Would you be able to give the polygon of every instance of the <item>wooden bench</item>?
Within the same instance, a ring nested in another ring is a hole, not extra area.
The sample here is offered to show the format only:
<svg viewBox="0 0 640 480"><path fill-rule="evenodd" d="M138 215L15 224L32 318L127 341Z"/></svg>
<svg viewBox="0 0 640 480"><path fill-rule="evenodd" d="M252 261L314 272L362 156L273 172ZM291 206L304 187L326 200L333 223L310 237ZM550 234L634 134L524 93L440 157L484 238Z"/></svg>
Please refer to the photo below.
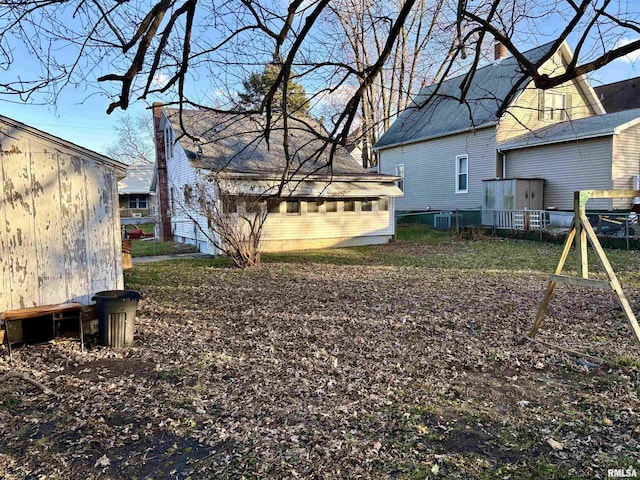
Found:
<svg viewBox="0 0 640 480"><path fill-rule="evenodd" d="M50 341L59 335L59 330L63 321L76 320L78 327L78 335L81 345L82 352L84 352L82 317L82 305L78 303L65 303L61 304L46 305L6 311L0 314L0 319L4 325L4 331L11 361L12 355L11 344L29 341Z"/></svg>

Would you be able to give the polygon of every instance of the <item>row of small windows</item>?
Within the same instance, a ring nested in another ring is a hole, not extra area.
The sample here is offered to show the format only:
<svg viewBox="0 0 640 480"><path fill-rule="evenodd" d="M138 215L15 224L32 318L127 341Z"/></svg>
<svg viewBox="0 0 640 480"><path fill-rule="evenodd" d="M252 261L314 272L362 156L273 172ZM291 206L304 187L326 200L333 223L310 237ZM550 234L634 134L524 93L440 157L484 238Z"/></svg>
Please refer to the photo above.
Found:
<svg viewBox="0 0 640 480"><path fill-rule="evenodd" d="M292 214L301 214L304 205L306 213L313 213L362 212L374 212L377 204L377 211L389 211L389 198L367 198L358 200L352 199L339 200L335 199L319 200L314 199L304 200L295 199L289 200L280 200L274 199L268 201L268 205L269 213L275 214L279 213Z"/></svg>
<svg viewBox="0 0 640 480"><path fill-rule="evenodd" d="M281 214L298 215L302 213L312 214L317 213L356 212L374 212L377 204L377 211L389 212L389 198L367 198L358 200L350 199L339 200L335 199L320 200L314 199L270 199L266 202L269 214ZM224 196L222 205L223 211L227 213L238 213L241 203L243 204L242 209L248 213L255 213L260 207L260 202L242 202L239 198L232 196Z"/></svg>

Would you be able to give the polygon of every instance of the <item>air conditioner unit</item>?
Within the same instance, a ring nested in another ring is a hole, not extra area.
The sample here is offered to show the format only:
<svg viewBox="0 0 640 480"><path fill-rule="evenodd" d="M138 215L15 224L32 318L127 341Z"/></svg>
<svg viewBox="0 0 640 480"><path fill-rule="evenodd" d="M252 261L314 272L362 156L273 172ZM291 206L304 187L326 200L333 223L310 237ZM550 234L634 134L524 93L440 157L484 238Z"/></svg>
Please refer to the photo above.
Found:
<svg viewBox="0 0 640 480"><path fill-rule="evenodd" d="M142 218L142 213L138 212L134 212L136 213L132 213L132 218Z"/></svg>
<svg viewBox="0 0 640 480"><path fill-rule="evenodd" d="M434 228L437 229L450 229L451 217L450 213L439 213L434 215Z"/></svg>
<svg viewBox="0 0 640 480"><path fill-rule="evenodd" d="M633 186L634 190L640 190L640 175L634 175L633 178ZM634 197L632 202L635 206L635 204L640 204L640 197Z"/></svg>
<svg viewBox="0 0 640 480"><path fill-rule="evenodd" d="M434 228L438 230L447 230L451 229L456 226L456 221L460 222L462 219L461 215L450 212L442 212L434 215Z"/></svg>

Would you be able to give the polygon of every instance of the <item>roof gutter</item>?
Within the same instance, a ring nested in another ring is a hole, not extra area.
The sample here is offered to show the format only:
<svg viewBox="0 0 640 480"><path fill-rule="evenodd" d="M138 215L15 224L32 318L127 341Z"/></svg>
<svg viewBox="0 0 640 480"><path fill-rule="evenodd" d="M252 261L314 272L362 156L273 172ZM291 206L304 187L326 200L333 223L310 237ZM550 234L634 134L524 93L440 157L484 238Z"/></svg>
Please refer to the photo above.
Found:
<svg viewBox="0 0 640 480"><path fill-rule="evenodd" d="M589 135L579 136L568 138L560 139L548 141L543 141L527 144L510 146L506 144L498 148L499 153L500 152L520 149L556 144L561 143L565 143L574 141L591 139L604 137L611 136L619 134L618 129L606 132L595 133Z"/></svg>
<svg viewBox="0 0 640 480"><path fill-rule="evenodd" d="M362 175L357 174L351 175L338 174L330 175L308 174L297 174L286 180L286 182L297 181L349 181L372 182L393 182L398 181L400 177L389 175L378 174ZM282 181L282 175L269 172L270 173L243 172L221 171L222 176L229 179L252 180L263 180ZM202 170L212 171L210 169L199 168Z"/></svg>

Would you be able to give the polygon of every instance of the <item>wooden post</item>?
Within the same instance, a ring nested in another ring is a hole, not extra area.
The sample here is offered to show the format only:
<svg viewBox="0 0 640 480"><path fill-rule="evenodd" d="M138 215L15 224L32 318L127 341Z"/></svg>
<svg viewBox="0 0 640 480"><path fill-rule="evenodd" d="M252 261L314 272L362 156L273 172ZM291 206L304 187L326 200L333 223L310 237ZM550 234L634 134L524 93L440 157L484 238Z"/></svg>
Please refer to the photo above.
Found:
<svg viewBox="0 0 640 480"><path fill-rule="evenodd" d="M534 338L545 315L553 292L557 283L556 281L550 280L540 306L538 312L535 322L529 333L529 337ZM570 231L570 232L565 243L563 251L555 272L557 274L561 273L575 236L576 236L575 218Z"/></svg>
<svg viewBox="0 0 640 480"><path fill-rule="evenodd" d="M573 223L556 270L551 276L533 326L528 337L533 338L536 334L545 315L553 292L557 283L562 283L586 287L611 289L615 292L619 302L632 327L636 337L640 342L640 326L623 291L620 283L586 215L586 202L592 198L631 198L640 196L640 190L589 190L574 192L574 216ZM596 253L601 264L607 274L609 281L588 278L587 238ZM577 277L561 275L562 270L574 239L575 239L577 263Z"/></svg>
<svg viewBox="0 0 640 480"><path fill-rule="evenodd" d="M575 237L576 243L577 272L579 277L584 278L588 278L588 257L587 250L586 233L582 227L582 222L578 220L586 213L586 207L582 200L582 192L576 191L574 194L574 224L576 229L576 233Z"/></svg>

